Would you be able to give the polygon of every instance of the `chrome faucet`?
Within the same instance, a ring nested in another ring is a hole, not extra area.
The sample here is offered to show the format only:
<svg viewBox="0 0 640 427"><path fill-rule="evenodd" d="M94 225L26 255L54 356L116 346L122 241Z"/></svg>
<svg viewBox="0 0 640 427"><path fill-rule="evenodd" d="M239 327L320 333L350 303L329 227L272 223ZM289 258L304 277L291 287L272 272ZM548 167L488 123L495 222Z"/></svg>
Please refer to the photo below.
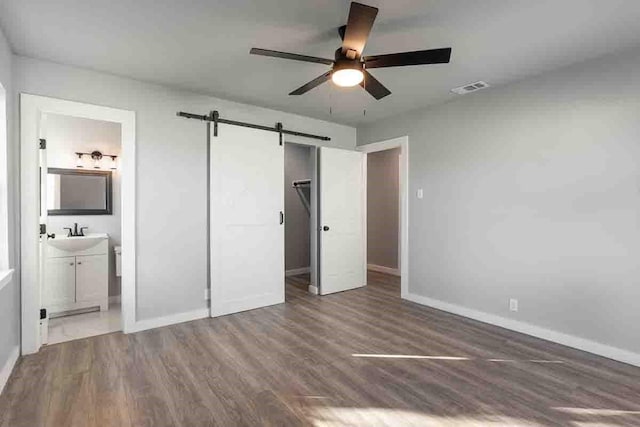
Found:
<svg viewBox="0 0 640 427"><path fill-rule="evenodd" d="M74 237L85 236L84 231L84 230L90 228L88 227L80 227L79 231L78 229L78 223L74 223L74 227L73 228L67 227L64 228L64 230L68 230L67 237Z"/></svg>

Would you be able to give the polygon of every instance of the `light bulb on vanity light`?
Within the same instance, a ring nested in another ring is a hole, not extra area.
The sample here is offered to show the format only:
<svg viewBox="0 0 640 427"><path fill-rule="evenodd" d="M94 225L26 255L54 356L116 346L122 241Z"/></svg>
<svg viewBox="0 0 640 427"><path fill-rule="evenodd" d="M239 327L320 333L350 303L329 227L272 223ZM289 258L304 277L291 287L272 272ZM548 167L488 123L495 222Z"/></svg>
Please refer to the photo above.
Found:
<svg viewBox="0 0 640 427"><path fill-rule="evenodd" d="M110 168L110 169L115 170L117 170L117 156L109 156L111 157Z"/></svg>
<svg viewBox="0 0 640 427"><path fill-rule="evenodd" d="M91 157L93 160L93 167L96 169L100 169L101 165L101 160L103 156L101 152L99 151L94 151L91 153Z"/></svg>
<svg viewBox="0 0 640 427"><path fill-rule="evenodd" d="M77 157L76 162L76 167L79 168L83 168L84 166L83 154L81 153L76 153Z"/></svg>

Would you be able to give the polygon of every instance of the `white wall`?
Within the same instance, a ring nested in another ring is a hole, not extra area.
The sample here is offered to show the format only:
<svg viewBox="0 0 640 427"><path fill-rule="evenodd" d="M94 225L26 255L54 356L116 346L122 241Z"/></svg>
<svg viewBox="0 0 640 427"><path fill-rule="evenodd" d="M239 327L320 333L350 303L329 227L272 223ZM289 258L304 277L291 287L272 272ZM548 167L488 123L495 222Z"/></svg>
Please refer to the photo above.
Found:
<svg viewBox="0 0 640 427"><path fill-rule="evenodd" d="M44 122L47 144L47 159L48 167L71 169L76 169L77 152L91 153L96 150L106 154L121 156L121 125L117 123L52 114L48 114ZM75 222L80 227L85 226L89 227L87 233L107 233L109 237L109 296L115 296L120 295L120 287L119 280L115 275L115 256L112 247L121 245L121 199L120 190L121 186L120 173L116 170L112 171L112 215L49 216L49 232L65 235L64 227L72 227ZM103 158L103 164L102 169L109 170L111 158ZM84 156L85 167L92 168L92 162L88 156Z"/></svg>
<svg viewBox="0 0 640 427"><path fill-rule="evenodd" d="M326 135L332 138L326 145L337 147L354 147L356 136L354 128L267 109L227 101L78 68L22 57L15 57L15 93L23 92L132 110L136 112L137 168L137 319L149 319L207 308L205 299L207 254L206 219L206 127L204 123L176 117L176 112L180 110L202 114L217 108L223 117L269 125L282 122L285 128ZM299 138L286 136L287 141L297 142Z"/></svg>
<svg viewBox="0 0 640 427"><path fill-rule="evenodd" d="M15 270L12 282L3 287L0 291L0 370L4 366L19 344L20 338L20 306L19 277L19 259L16 255L20 252L16 238L17 188L18 183L17 176L18 171L15 166L18 155L17 145L13 136L13 121L15 107L12 96L12 78L13 74L12 65L13 60L11 50L3 33L0 28L0 83L6 92L5 107L7 114L7 144L0 143L0 171L4 171L4 164L7 168L8 176L0 176L0 217L6 218L6 223L0 220L0 241L3 247L0 251L0 256L4 259L0 260L0 269L11 268ZM8 242L8 246L4 247L4 242ZM5 206L7 199L9 203Z"/></svg>
<svg viewBox="0 0 640 427"><path fill-rule="evenodd" d="M582 63L529 80L468 95L447 104L382 121L357 130L360 145L408 134L410 145L410 276L409 293L449 304L588 340L590 346L616 356L616 348L637 354L624 356L640 365L640 179L640 50L633 50ZM508 311L508 298L519 298L520 312ZM424 188L424 199L418 200L415 195L417 189Z"/></svg>

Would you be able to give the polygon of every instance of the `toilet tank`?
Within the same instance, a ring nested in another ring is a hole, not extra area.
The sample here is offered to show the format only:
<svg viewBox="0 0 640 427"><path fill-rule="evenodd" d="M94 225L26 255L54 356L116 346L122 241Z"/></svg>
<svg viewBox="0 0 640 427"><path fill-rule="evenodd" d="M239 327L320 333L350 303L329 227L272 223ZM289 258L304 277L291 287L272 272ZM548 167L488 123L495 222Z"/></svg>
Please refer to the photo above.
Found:
<svg viewBox="0 0 640 427"><path fill-rule="evenodd" d="M117 277L121 277L121 246L114 246L115 258L116 275Z"/></svg>

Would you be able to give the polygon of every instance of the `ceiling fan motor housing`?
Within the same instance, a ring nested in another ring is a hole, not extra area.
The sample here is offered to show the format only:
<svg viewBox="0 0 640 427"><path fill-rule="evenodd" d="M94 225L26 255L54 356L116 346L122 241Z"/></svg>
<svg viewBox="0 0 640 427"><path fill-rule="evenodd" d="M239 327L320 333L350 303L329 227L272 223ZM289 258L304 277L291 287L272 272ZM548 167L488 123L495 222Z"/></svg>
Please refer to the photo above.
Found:
<svg viewBox="0 0 640 427"><path fill-rule="evenodd" d="M335 72L344 69L353 69L363 71L363 64L360 59L360 55L355 51L351 50L344 53L343 52L342 48L338 48L335 52L335 61L333 65L332 71Z"/></svg>
<svg viewBox="0 0 640 427"><path fill-rule="evenodd" d="M349 60L353 60L360 61L361 57L361 55L356 51L352 49L345 50L341 47L335 51L335 61L338 61L346 59Z"/></svg>
<svg viewBox="0 0 640 427"><path fill-rule="evenodd" d="M358 70L363 71L363 63L358 60L341 59L337 59L334 64L332 70L334 72L344 69Z"/></svg>

